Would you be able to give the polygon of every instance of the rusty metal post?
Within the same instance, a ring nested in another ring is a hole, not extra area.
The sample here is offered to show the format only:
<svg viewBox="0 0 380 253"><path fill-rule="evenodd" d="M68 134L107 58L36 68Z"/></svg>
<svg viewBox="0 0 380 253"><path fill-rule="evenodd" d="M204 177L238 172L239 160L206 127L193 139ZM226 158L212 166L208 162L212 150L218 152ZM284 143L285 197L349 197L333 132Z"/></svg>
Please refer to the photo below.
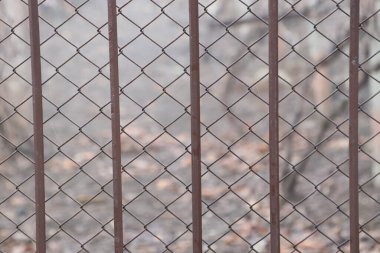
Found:
<svg viewBox="0 0 380 253"><path fill-rule="evenodd" d="M36 252L41 253L46 253L45 212L45 198L44 175L44 155L43 132L43 119L42 96L41 62L40 47L39 19L38 12L38 0L29 0L29 15L30 33L31 55L32 88L33 104L33 117L34 125L33 123L34 135L34 155L35 177L35 197L36 219Z"/></svg>
<svg viewBox="0 0 380 253"><path fill-rule="evenodd" d="M359 75L359 20L360 14L359 5L359 0L351 0L350 17L350 52L349 75L349 174L350 218L350 253L359 253L359 218L358 185L358 111Z"/></svg>
<svg viewBox="0 0 380 253"><path fill-rule="evenodd" d="M201 191L201 146L200 123L200 73L199 50L199 31L198 8L198 0L189 0L190 39L190 73L191 95L191 143L192 165L192 207L193 229L193 253L202 253L202 224Z"/></svg>
<svg viewBox="0 0 380 253"><path fill-rule="evenodd" d="M111 89L111 109L112 131L112 149L113 171L114 217L114 225L115 253L123 253L123 231L122 208L122 200L121 159L120 121L120 113L119 90L119 79L118 56L117 26L117 11L116 0L108 0L108 18L109 40L110 75Z"/></svg>
<svg viewBox="0 0 380 253"><path fill-rule="evenodd" d="M270 166L270 215L271 253L280 253L280 222L279 183L279 132L278 109L279 102L278 99L278 27L278 0L269 0L269 122Z"/></svg>

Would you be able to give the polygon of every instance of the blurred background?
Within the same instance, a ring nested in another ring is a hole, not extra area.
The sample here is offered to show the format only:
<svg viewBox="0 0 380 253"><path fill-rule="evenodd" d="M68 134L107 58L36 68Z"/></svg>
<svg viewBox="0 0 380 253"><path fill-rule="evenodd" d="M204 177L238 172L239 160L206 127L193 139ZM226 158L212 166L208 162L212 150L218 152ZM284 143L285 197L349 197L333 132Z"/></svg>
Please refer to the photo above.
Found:
<svg viewBox="0 0 380 253"><path fill-rule="evenodd" d="M118 0L118 39L119 47L124 235L125 252L140 253L173 252L192 252L190 114L188 0ZM282 252L322 253L349 252L348 158L348 85L350 0L279 0L280 112L281 228ZM201 82L203 241L203 251L209 253L269 252L268 75L268 0L199 0ZM101 0L39 0L45 148L47 251L59 253L86 252L100 253L113 251L113 219L110 96L108 46L107 1ZM27 0L0 0L0 252L15 253L34 252L35 229L33 148L32 141L33 136L28 9ZM379 92L380 6L376 1L361 1L360 62L360 196L361 252L380 252L380 193L379 138L380 102Z"/></svg>

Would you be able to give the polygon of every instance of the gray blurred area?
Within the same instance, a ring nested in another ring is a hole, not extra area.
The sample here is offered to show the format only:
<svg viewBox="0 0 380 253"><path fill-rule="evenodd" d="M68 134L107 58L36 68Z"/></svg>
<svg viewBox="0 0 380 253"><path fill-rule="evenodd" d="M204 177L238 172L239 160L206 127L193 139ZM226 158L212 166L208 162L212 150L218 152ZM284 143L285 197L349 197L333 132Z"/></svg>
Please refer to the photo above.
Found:
<svg viewBox="0 0 380 253"><path fill-rule="evenodd" d="M192 252L190 114L188 1L184 0L118 0L118 37L119 47L124 237L125 253ZM349 1L315 0L280 0L279 40L280 70L280 114L281 214L282 252L322 253L349 252L348 155L348 71ZM268 12L266 0L199 0L201 83L203 239L203 251L209 253L269 252L268 73ZM109 61L108 52L107 0L46 0L39 3L44 108L47 251L58 253L87 252L96 253L113 252L113 217ZM23 0L0 0L0 253L34 253L35 241L33 143L33 122L31 88L28 7ZM377 161L380 154L378 133L380 114L376 108L380 105L378 55L380 44L378 5L373 1L362 1L361 26L360 154L360 193L361 252L380 252L380 236L379 223L380 199Z"/></svg>

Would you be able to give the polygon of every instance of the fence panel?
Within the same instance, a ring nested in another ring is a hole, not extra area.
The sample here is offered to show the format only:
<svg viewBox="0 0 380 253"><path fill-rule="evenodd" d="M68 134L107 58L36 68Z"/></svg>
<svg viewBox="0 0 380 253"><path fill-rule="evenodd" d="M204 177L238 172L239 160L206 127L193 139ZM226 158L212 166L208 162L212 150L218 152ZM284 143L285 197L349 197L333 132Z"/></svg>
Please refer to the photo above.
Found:
<svg viewBox="0 0 380 253"><path fill-rule="evenodd" d="M377 189L380 185L380 105L379 22L380 3L369 1L214 0L63 0L0 0L0 229L0 252L56 252L60 253L75 252L208 252L226 253L237 252L380 252L380 195Z"/></svg>

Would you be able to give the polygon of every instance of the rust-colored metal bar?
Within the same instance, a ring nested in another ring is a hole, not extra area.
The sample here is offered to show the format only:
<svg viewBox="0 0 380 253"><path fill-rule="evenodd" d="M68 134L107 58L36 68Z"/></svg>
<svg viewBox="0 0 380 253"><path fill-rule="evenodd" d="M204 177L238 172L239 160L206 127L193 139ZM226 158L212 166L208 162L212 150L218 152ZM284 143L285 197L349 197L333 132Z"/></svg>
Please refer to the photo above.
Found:
<svg viewBox="0 0 380 253"><path fill-rule="evenodd" d="M202 253L202 224L201 191L201 145L200 122L200 72L199 49L199 31L198 8L198 0L189 0L190 39L190 73L191 95L191 143L192 165L192 207L193 229L193 253Z"/></svg>
<svg viewBox="0 0 380 253"><path fill-rule="evenodd" d="M359 253L359 209L358 194L359 190L358 175L358 110L359 76L359 19L360 15L359 4L359 0L351 0L350 17L350 46L349 81L349 192L350 202L349 200L350 208L350 253Z"/></svg>
<svg viewBox="0 0 380 253"><path fill-rule="evenodd" d="M45 213L45 198L44 175L44 155L43 132L43 119L42 96L41 62L40 47L39 17L38 12L38 0L29 0L29 13L30 33L31 55L32 88L33 101L34 141L34 155L35 177L35 191L36 225L36 252L41 253L46 253Z"/></svg>
<svg viewBox="0 0 380 253"><path fill-rule="evenodd" d="M269 0L269 128L270 172L270 215L271 253L280 253L280 220L279 183L279 125L278 108L279 104L278 87L278 0Z"/></svg>
<svg viewBox="0 0 380 253"><path fill-rule="evenodd" d="M119 78L118 55L117 26L117 11L116 0L108 0L108 18L109 40L110 75L111 89L111 110L112 132L112 150L113 172L113 182L114 216L114 239L115 253L123 253L123 231L122 208L122 188L121 171L122 173L121 164L121 151L120 128L120 112L119 89Z"/></svg>

